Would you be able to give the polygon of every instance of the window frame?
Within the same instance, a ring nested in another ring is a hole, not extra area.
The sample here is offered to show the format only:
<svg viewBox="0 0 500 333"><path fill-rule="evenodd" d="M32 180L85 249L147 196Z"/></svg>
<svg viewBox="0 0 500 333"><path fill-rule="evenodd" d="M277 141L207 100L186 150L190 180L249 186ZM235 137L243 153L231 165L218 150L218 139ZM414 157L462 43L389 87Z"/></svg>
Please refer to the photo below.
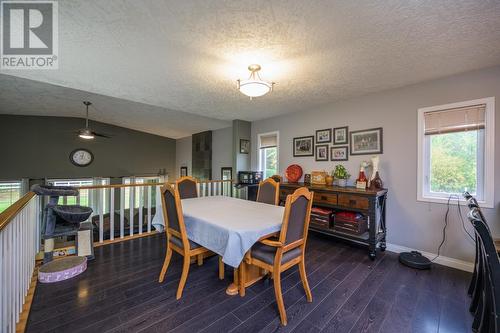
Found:
<svg viewBox="0 0 500 333"><path fill-rule="evenodd" d="M494 208L494 162L495 158L494 154L495 134L495 97L487 97L473 100L421 108L417 110L418 116L417 145L418 145L417 166L417 201L445 204L448 202L449 194L445 195L431 195L428 190L429 183L425 176L429 174L430 158L430 139L424 135L425 125L424 114L428 112L438 111L472 106L480 104L485 104L485 118L484 141L479 140L478 145L484 147L483 173L479 173L477 186L478 190L482 187L482 199L477 202L486 208ZM465 201L460 195L459 197L460 203ZM481 177L483 182L480 183Z"/></svg>
<svg viewBox="0 0 500 333"><path fill-rule="evenodd" d="M259 171L261 171L265 174L265 165L263 165L263 152L265 149L260 148L261 144L261 137L267 136L275 134L276 136L276 147L277 151L276 156L277 160L276 165L276 171L279 175L280 170L279 167L279 142L280 138L279 135L279 131L270 131L272 132L261 133L257 135L257 139L258 143L257 147L258 151L258 165Z"/></svg>

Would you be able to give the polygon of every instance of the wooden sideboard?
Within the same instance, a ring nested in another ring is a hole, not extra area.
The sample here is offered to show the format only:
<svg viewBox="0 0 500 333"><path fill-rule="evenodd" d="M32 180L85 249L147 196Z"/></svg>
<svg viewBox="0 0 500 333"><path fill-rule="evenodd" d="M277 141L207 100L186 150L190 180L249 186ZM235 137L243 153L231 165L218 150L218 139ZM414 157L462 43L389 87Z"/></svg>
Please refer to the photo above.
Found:
<svg viewBox="0 0 500 333"><path fill-rule="evenodd" d="M310 224L310 230L359 244L367 246L370 258L375 260L377 244L382 252L386 249L386 224L385 224L387 189L375 191L369 190L360 190L353 187L344 187L320 185L306 185L302 183L285 183L280 183L280 201L285 201L287 195L291 194L298 188L304 186L314 192L313 206L330 208L336 211L349 211L361 213L366 217L369 230L360 235L337 231L332 228L319 228Z"/></svg>

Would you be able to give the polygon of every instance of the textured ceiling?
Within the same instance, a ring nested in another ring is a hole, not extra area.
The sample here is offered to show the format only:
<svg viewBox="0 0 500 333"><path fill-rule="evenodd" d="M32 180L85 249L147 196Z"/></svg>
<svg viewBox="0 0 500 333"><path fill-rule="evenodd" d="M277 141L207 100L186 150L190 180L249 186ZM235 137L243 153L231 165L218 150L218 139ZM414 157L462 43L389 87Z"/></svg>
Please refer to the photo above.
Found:
<svg viewBox="0 0 500 333"><path fill-rule="evenodd" d="M8 74L140 103L142 108L151 109L153 120L145 113L137 111L137 104L130 104L101 96L103 112L96 119L172 137L192 131L190 119L175 110L212 118L218 128L231 119L256 120L291 112L302 111L337 100L415 83L466 71L500 64L500 1L466 0L305 1L301 0L265 1L201 1L73 0L59 2L59 70L3 72ZM251 63L262 64L262 78L277 82L273 93L251 101L235 90L235 79L248 77L246 67ZM38 98L50 104L51 97L60 98L64 91L52 87L43 97L25 96L19 97L16 111L24 112L23 102L35 105ZM44 114L48 110L32 108L27 114ZM51 108L53 114L67 112L63 109ZM0 112L6 113L1 107L6 96L1 94ZM207 121L204 129L209 129L214 123ZM112 105L124 107L115 111ZM176 120L168 126L170 117ZM204 122L204 117L192 121Z"/></svg>

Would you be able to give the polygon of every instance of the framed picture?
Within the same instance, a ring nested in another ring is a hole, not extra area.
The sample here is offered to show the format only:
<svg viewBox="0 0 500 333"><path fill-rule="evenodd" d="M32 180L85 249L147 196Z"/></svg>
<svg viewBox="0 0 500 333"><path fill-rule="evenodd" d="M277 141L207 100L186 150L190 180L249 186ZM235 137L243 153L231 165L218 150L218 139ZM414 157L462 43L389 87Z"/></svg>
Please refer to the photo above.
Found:
<svg viewBox="0 0 500 333"><path fill-rule="evenodd" d="M250 150L250 140L244 139L240 139L240 153L243 154L249 154Z"/></svg>
<svg viewBox="0 0 500 333"><path fill-rule="evenodd" d="M311 174L311 184L316 185L325 185L326 183L326 179L327 173L324 171L312 171Z"/></svg>
<svg viewBox="0 0 500 333"><path fill-rule="evenodd" d="M329 143L331 142L331 138L332 130L330 129L324 129L322 130L317 130L316 133L316 143Z"/></svg>
<svg viewBox="0 0 500 333"><path fill-rule="evenodd" d="M306 137L301 137L293 138L293 156L296 157L314 156L314 136L304 136Z"/></svg>
<svg viewBox="0 0 500 333"><path fill-rule="evenodd" d="M187 166L181 166L180 169L180 175L181 177L188 176L188 170Z"/></svg>
<svg viewBox="0 0 500 333"><path fill-rule="evenodd" d="M221 170L221 180L232 180L232 167L222 167Z"/></svg>
<svg viewBox="0 0 500 333"><path fill-rule="evenodd" d="M344 127L334 128L333 131L333 143L334 145L343 144L347 144L348 142L348 126L346 126Z"/></svg>
<svg viewBox="0 0 500 333"><path fill-rule="evenodd" d="M315 148L315 160L318 161L328 161L328 150L329 146L326 144L324 145L316 145Z"/></svg>
<svg viewBox="0 0 500 333"><path fill-rule="evenodd" d="M348 159L348 148L347 146L343 146L341 147L331 147L330 153L330 157L331 161L347 161Z"/></svg>
<svg viewBox="0 0 500 333"><path fill-rule="evenodd" d="M363 130L357 131L350 131L350 155L355 155L383 154L383 128L374 128L372 129Z"/></svg>

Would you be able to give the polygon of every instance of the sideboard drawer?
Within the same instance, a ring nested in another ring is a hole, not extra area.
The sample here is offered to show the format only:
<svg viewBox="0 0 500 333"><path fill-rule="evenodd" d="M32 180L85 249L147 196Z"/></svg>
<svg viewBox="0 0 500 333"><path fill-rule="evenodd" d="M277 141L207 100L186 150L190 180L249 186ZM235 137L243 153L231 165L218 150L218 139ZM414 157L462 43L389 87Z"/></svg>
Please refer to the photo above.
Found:
<svg viewBox="0 0 500 333"><path fill-rule="evenodd" d="M343 194L339 194L338 198L338 202L340 206L348 207L349 208L364 209L368 209L369 207L369 202L368 198L363 197L359 196Z"/></svg>
<svg viewBox="0 0 500 333"><path fill-rule="evenodd" d="M334 205L337 205L337 194L328 193L320 192L314 192L314 197L313 202L316 203L322 203Z"/></svg>
<svg viewBox="0 0 500 333"><path fill-rule="evenodd" d="M284 201L288 195L293 194L294 190L286 188L281 188L280 191L280 199L281 197Z"/></svg>

